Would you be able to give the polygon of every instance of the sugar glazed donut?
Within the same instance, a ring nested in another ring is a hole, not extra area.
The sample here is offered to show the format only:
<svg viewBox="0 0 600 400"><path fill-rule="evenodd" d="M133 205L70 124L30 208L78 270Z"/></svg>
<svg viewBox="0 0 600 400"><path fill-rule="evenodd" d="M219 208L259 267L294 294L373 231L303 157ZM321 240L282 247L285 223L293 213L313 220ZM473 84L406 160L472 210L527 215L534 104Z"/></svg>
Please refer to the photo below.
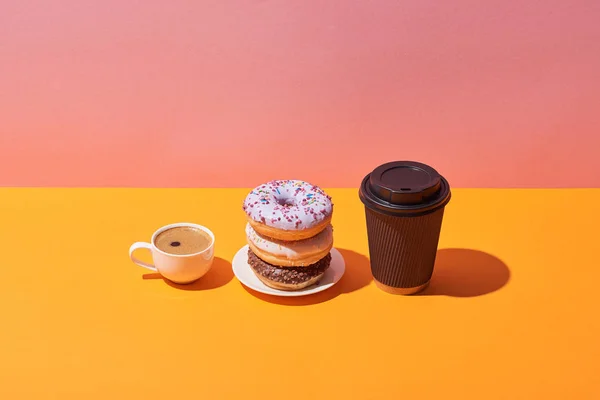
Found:
<svg viewBox="0 0 600 400"><path fill-rule="evenodd" d="M330 251L333 245L333 229L330 224L322 231L313 237L297 241L285 241L269 238L262 235L255 231L249 223L246 227L246 234L248 243L251 250L264 261L277 266L307 266L315 263L326 256Z"/></svg>
<svg viewBox="0 0 600 400"><path fill-rule="evenodd" d="M303 181L295 180L270 181L250 191L244 201L243 208L247 217L246 234L248 245L248 264L256 275L265 285L280 290L299 290L318 283L329 267L331 260L330 251L333 245L333 229L331 225L333 206L331 199L322 189Z"/></svg>
<svg viewBox="0 0 600 400"><path fill-rule="evenodd" d="M306 239L315 236L330 224L333 208L331 197L318 187L306 182L298 180L277 180L261 185L251 191L247 196L244 202L243 208L247 215L248 221L254 230L260 234L275 239L290 241Z"/></svg>

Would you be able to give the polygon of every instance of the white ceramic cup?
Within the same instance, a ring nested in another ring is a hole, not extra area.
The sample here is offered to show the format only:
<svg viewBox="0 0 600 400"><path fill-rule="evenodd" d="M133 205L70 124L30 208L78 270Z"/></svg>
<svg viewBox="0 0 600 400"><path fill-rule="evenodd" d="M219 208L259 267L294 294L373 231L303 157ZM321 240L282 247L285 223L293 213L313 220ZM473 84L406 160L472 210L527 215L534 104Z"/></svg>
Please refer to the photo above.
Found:
<svg viewBox="0 0 600 400"><path fill-rule="evenodd" d="M175 283L183 284L190 283L199 279L209 271L212 265L214 258L214 246L215 238L213 233L207 228L198 224L188 223L176 223L161 227L153 234L150 243L142 242L137 242L131 245L129 252L130 258L135 264L161 274L165 278ZM204 250L197 253L181 255L167 253L157 248L155 244L155 240L160 233L164 231L176 227L191 227L199 229L207 233L211 239L210 245ZM133 253L139 249L147 249L151 252L154 264L145 263L134 257Z"/></svg>

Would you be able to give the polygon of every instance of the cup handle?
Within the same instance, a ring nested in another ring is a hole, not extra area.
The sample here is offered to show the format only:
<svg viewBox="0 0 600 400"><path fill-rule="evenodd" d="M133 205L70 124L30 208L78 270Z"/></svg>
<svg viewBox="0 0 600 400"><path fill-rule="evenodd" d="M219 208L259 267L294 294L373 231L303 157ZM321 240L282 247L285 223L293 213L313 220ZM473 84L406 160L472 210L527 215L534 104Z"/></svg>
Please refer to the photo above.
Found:
<svg viewBox="0 0 600 400"><path fill-rule="evenodd" d="M158 272L157 268L154 265L146 263L141 261L135 257L133 255L134 251L140 249L144 249L151 250L152 246L148 243L142 242L137 242L133 244L132 244L129 250L129 255L132 261L136 264L140 266L148 269L155 272Z"/></svg>

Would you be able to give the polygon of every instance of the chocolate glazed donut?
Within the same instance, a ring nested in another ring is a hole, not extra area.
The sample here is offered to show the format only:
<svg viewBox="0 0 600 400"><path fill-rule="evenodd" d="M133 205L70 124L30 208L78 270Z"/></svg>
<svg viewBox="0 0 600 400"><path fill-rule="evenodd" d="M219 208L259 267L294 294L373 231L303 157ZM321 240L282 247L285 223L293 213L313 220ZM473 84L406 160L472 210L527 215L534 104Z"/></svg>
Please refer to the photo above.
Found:
<svg viewBox="0 0 600 400"><path fill-rule="evenodd" d="M323 258L317 262L311 265L303 267L279 267L268 263L259 258L250 250L248 250L248 263L255 273L258 278L266 285L275 289L292 291L302 289L317 283L322 277L329 266L331 261L331 254L329 253Z"/></svg>

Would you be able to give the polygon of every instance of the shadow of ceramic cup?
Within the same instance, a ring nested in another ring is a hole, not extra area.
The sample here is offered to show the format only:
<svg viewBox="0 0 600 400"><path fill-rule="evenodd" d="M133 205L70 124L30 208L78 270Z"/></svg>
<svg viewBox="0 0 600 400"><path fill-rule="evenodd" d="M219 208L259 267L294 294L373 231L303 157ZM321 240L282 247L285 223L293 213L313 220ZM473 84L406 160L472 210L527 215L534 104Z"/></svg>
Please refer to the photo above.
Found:
<svg viewBox="0 0 600 400"><path fill-rule="evenodd" d="M444 295L454 297L473 297L480 296L494 292L505 286L510 279L510 271L506 264L498 258L482 251L456 248L442 249L437 252L433 275L429 287L416 295Z"/></svg>
<svg viewBox="0 0 600 400"><path fill-rule="evenodd" d="M233 273L231 263L220 257L215 257L212 265L209 271L199 279L188 284L178 284L168 280L158 273L143 274L143 279L161 279L170 286L178 289L190 291L196 291L216 289L225 285L233 279Z"/></svg>
<svg viewBox="0 0 600 400"><path fill-rule="evenodd" d="M260 293L242 285L246 291L261 300L275 304L293 306L303 306L321 303L332 299L341 294L345 294L353 292L367 286L372 280L369 261L367 257L363 255L350 250L337 248L344 258L345 264L345 272L340 281L332 287L324 291L305 296L293 297L282 297Z"/></svg>

